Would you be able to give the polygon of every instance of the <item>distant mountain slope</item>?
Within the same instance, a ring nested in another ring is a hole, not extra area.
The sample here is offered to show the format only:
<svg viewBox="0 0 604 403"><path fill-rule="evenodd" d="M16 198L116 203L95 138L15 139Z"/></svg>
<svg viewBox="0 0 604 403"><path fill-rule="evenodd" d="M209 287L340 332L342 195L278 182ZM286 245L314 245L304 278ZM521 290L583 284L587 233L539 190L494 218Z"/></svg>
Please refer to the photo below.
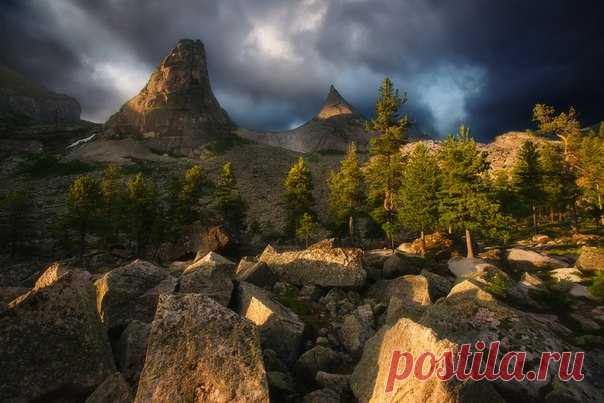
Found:
<svg viewBox="0 0 604 403"><path fill-rule="evenodd" d="M80 120L81 107L77 100L66 95L55 93L42 86L26 78L22 75L0 64L0 120L12 122L22 122L34 121L43 122L76 121Z"/></svg>
<svg viewBox="0 0 604 403"><path fill-rule="evenodd" d="M237 134L242 137L261 143L304 153L331 150L345 151L351 141L355 141L361 149L365 149L371 136L364 131L363 126L364 117L356 111L354 107L345 100L335 88L331 86L323 106L319 112L310 121L295 129L283 132L258 132L246 129L238 129Z"/></svg>

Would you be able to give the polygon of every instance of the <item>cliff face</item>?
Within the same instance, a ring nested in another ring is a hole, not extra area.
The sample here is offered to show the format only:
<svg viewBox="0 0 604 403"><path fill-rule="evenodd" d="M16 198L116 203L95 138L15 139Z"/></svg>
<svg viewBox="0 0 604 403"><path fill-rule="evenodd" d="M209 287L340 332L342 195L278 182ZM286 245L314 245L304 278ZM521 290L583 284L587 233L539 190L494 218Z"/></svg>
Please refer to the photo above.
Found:
<svg viewBox="0 0 604 403"><path fill-rule="evenodd" d="M363 129L363 118L339 93L332 85L325 102L319 113L304 125L289 131L281 132L267 132L263 133L245 129L239 129L238 134L242 137L261 143L279 147L294 151L305 153L330 150L346 151L349 143L353 141L357 143L361 149L366 149L370 136Z"/></svg>
<svg viewBox="0 0 604 403"><path fill-rule="evenodd" d="M231 136L231 121L213 94L209 79L204 46L201 41L185 39L178 42L176 46L161 62L159 66L152 74L146 86L140 93L123 105L119 112L112 116L106 124L106 132L111 135L140 137L151 147L165 152L174 151L189 153L199 146Z"/></svg>
<svg viewBox="0 0 604 403"><path fill-rule="evenodd" d="M28 80L18 73L0 65L0 120L44 122L53 122L76 121L80 120L81 107L77 100L66 95L54 93L42 86Z"/></svg>

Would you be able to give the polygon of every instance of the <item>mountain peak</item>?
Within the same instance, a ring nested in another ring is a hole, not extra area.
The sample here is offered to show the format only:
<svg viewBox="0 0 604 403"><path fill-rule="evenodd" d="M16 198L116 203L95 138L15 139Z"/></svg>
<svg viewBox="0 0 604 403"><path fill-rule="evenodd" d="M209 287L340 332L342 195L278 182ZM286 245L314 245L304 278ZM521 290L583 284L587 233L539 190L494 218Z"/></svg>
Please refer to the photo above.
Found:
<svg viewBox="0 0 604 403"><path fill-rule="evenodd" d="M358 114L355 110L341 95L333 85L330 85L329 91L326 99L322 108L317 117L321 119L327 119L337 115L341 115Z"/></svg>
<svg viewBox="0 0 604 403"><path fill-rule="evenodd" d="M107 123L108 128L119 134L141 136L153 147L163 151L177 150L186 154L199 146L229 135L231 122L213 94L209 79L204 44L199 40L181 39L160 63L153 73L144 89L137 95L126 103Z"/></svg>

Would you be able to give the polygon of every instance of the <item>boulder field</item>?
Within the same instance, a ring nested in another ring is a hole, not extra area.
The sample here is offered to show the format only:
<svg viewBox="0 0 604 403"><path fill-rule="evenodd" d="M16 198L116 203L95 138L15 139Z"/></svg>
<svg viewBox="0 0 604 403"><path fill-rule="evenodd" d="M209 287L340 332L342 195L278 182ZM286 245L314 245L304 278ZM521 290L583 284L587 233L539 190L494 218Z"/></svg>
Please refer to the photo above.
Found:
<svg viewBox="0 0 604 403"><path fill-rule="evenodd" d="M604 402L604 377L602 327L604 323L604 305L591 294L585 273L598 266L592 249L585 248L575 267L559 267L561 262L536 249L492 251L476 259L453 258L438 261L414 251L364 250L338 246L334 240L324 240L303 250L278 251L269 245L259 257L244 257L236 263L212 251L185 264L171 264L169 269L141 259L95 274L64 262L53 263L25 283L0 287L0 359L4 370L0 372L1 401L28 402L263 402L547 402ZM448 350L456 354L464 344L499 341L501 352L527 351L527 369L533 369L542 351L586 351L583 382L560 382L552 373L545 381L420 381L413 377L395 381L390 392L386 391L394 351L443 353ZM437 256L447 259L451 252L440 249Z"/></svg>

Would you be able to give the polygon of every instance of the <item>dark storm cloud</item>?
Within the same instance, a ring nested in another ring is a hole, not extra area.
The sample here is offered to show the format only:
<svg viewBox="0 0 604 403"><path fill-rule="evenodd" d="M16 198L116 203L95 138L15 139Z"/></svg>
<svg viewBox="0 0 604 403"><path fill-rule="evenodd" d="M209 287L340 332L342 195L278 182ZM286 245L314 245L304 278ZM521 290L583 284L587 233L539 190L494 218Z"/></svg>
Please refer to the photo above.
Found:
<svg viewBox="0 0 604 403"><path fill-rule="evenodd" d="M384 76L391 76L397 86L409 93L407 111L423 130L443 135L462 121L472 126L476 135L485 139L505 130L528 128L532 103L547 102L563 108L576 103L585 124L602 118L604 51L603 7L599 1L555 1L333 0L187 1L115 0L84 2L72 0L4 1L0 23L0 61L55 89L76 96L83 105L85 118L103 120L143 86L150 72L180 37L202 38L206 46L212 84L221 103L239 124L260 129L284 129L303 122L317 112L331 83L365 114L370 115L377 87Z"/></svg>

